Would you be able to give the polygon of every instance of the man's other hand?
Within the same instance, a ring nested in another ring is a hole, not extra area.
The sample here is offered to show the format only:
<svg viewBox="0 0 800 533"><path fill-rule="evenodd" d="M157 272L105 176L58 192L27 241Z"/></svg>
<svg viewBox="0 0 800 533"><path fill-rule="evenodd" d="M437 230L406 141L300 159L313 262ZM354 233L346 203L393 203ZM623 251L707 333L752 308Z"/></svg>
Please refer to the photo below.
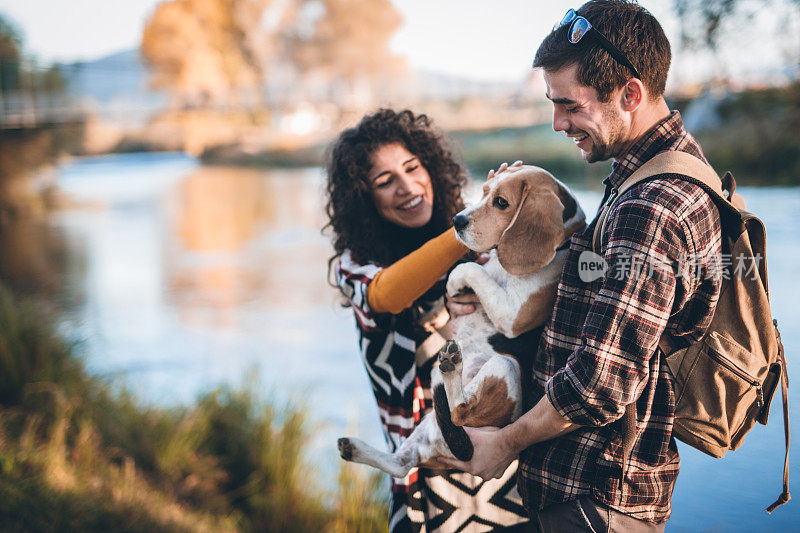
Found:
<svg viewBox="0 0 800 533"><path fill-rule="evenodd" d="M470 314L476 311L477 307L480 303L478 298L474 293L469 293L451 297L446 295L446 305L452 317ZM491 256L487 253L480 253L475 261L477 263L481 265L486 264L489 260Z"/></svg>
<svg viewBox="0 0 800 533"><path fill-rule="evenodd" d="M467 293L454 296L446 296L446 305L450 313L451 317L455 317L470 314L476 311L477 307L481 304L478 298L474 293Z"/></svg>

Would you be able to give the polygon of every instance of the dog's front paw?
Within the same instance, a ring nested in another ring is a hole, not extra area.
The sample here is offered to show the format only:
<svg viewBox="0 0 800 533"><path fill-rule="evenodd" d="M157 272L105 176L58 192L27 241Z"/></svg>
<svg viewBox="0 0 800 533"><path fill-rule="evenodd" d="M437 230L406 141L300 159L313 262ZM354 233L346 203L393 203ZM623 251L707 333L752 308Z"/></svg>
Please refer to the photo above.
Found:
<svg viewBox="0 0 800 533"><path fill-rule="evenodd" d="M456 371L459 367L462 361L461 351L458 345L455 341L449 340L440 351L438 355L439 361L439 369L444 374Z"/></svg>
<svg viewBox="0 0 800 533"><path fill-rule="evenodd" d="M446 290L449 296L454 296L468 292L472 292L471 285L471 280L476 270L482 270L481 266L474 263L462 263L454 268L448 277Z"/></svg>
<svg viewBox="0 0 800 533"><path fill-rule="evenodd" d="M447 295L451 297L463 294L468 286L464 284L462 279L454 277L452 272L447 281L446 291Z"/></svg>

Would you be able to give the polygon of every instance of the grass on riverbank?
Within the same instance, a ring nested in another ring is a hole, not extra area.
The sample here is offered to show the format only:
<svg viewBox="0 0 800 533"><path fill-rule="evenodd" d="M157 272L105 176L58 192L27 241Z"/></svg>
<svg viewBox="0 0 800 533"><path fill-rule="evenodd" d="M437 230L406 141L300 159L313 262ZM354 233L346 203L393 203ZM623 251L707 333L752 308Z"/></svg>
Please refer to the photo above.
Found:
<svg viewBox="0 0 800 533"><path fill-rule="evenodd" d="M342 467L336 495L324 490L306 456L311 430L306 412L292 402L261 402L253 391L218 390L201 397L193 407L168 409L142 406L129 394L113 391L108 384L86 374L75 348L64 343L49 320L38 313L32 301L20 301L0 286L0 530L49 531L325 531L384 531L388 514L381 478L349 465Z"/></svg>

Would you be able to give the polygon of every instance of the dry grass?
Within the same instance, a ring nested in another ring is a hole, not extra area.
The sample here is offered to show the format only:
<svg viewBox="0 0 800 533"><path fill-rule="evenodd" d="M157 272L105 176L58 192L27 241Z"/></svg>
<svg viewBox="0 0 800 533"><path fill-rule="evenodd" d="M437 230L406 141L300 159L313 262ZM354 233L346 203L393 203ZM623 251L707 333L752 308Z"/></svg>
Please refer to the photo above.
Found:
<svg viewBox="0 0 800 533"><path fill-rule="evenodd" d="M20 302L0 287L0 530L7 531L260 531L280 532L361 531L385 531L387 519L386 491L379 476L365 477L361 468L343 466L335 495L324 488L306 457L311 429L303 407L287 402L264 401L253 391L218 390L201 397L193 407L170 409L142 406L126 392L113 392L107 384L86 374L74 347L65 344L30 302Z"/></svg>

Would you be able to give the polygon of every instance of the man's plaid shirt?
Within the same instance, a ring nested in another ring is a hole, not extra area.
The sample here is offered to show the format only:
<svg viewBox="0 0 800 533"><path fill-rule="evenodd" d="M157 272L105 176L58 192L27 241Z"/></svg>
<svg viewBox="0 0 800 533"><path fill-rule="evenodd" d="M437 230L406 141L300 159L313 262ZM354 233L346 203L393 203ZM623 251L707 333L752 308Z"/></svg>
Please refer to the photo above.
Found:
<svg viewBox="0 0 800 533"><path fill-rule="evenodd" d="M645 521L659 523L669 518L671 495L679 469L679 458L672 432L675 398L668 367L657 342L664 331L687 341L699 340L710 324L721 287L721 231L718 212L709 196L694 184L675 178L660 178L642 183L625 192L611 211L602 239L601 254L610 267L603 277L585 284L579 277L578 264L580 253L591 249L594 222L572 237L569 255L560 279L553 315L545 329L533 367L532 385L534 402L546 394L558 413L582 427L561 437L534 445L520 455L519 488L527 508L531 511L586 495L616 510ZM697 142L683 127L679 113L674 112L639 140L622 159L615 161L606 182L607 196L646 161L662 151L679 150L705 159ZM625 465L623 483L622 418L628 403L636 402L637 426L632 452ZM638 276L631 267L631 259L644 267ZM683 268L689 259L695 274L687 276Z"/></svg>

